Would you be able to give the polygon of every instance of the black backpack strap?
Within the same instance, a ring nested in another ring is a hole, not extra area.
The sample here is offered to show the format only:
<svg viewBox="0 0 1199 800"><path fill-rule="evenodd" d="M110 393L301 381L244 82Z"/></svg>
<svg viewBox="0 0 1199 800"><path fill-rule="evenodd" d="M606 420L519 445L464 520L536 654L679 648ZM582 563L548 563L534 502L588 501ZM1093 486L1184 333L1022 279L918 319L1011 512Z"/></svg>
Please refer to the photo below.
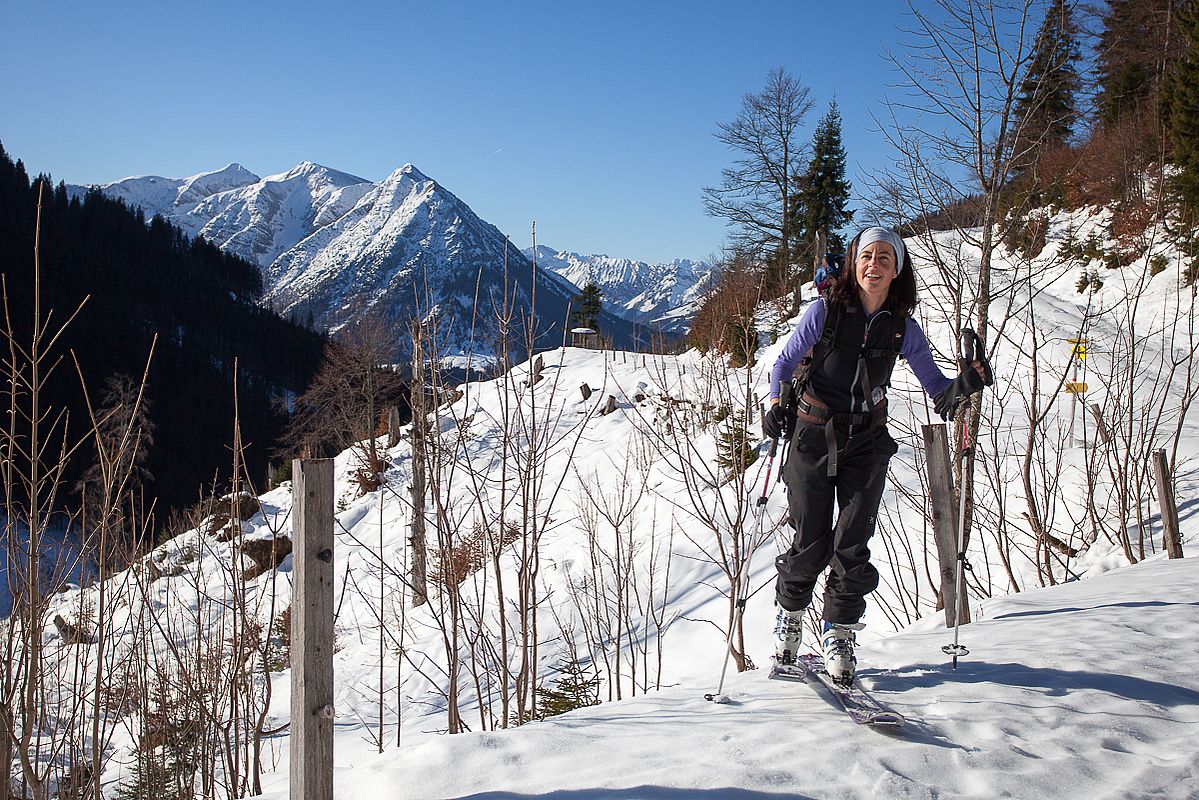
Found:
<svg viewBox="0 0 1199 800"><path fill-rule="evenodd" d="M795 397L802 397L807 384L814 373L819 369L823 362L834 349L840 325L844 312L844 306L840 303L830 302L823 299L826 309L826 316L820 337L812 348L812 354L809 362L805 369L803 377L797 384L795 388Z"/></svg>
<svg viewBox="0 0 1199 800"><path fill-rule="evenodd" d="M888 358L897 359L902 356L904 342L906 331L907 315L897 314L892 315L891 330L891 338L887 346L875 348L862 348L861 353L862 357L869 359L882 358Z"/></svg>

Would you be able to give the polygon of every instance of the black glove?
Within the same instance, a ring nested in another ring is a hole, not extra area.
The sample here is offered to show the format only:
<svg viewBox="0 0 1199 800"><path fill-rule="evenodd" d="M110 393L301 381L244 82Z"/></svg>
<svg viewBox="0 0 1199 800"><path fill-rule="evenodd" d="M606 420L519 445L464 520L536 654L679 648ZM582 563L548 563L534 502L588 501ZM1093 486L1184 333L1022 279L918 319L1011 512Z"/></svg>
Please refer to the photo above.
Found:
<svg viewBox="0 0 1199 800"><path fill-rule="evenodd" d="M954 413L959 402L974 393L979 391L987 385L986 379L975 369L972 362L960 361L959 365L962 370L954 381L934 398L934 411L947 421ZM985 366L986 370L990 374L989 366Z"/></svg>
<svg viewBox="0 0 1199 800"><path fill-rule="evenodd" d="M783 436L786 429L786 413L781 403L776 403L771 405L762 418L762 430L765 437L771 439L777 439Z"/></svg>

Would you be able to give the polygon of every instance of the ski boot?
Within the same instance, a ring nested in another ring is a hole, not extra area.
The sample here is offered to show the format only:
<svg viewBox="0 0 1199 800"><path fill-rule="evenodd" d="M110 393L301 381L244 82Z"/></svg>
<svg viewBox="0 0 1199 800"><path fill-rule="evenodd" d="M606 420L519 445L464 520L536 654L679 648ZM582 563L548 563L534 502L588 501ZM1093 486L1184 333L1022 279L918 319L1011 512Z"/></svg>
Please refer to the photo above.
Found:
<svg viewBox="0 0 1199 800"><path fill-rule="evenodd" d="M775 661L778 666L783 667L795 665L802 638L802 628L804 609L789 611L780 607L776 619L775 634L777 638Z"/></svg>
<svg viewBox="0 0 1199 800"><path fill-rule="evenodd" d="M837 624L824 622L822 642L825 670L837 683L848 686L853 682L856 664L854 649L856 639L855 632L865 627L862 623L846 624Z"/></svg>

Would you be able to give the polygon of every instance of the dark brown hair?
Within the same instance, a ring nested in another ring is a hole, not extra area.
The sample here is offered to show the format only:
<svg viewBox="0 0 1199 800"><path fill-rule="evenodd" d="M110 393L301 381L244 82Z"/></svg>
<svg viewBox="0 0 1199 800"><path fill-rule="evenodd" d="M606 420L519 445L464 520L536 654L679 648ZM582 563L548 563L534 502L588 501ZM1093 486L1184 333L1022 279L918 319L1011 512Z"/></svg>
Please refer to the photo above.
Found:
<svg viewBox="0 0 1199 800"><path fill-rule="evenodd" d="M910 256L905 245L902 268L890 285L888 295L883 307L894 315L900 317L909 317L917 304L917 295L916 284ZM856 263L858 244L861 232L850 243L846 250L845 264L840 278L830 292L830 300L848 306L860 304L860 288L856 276Z"/></svg>

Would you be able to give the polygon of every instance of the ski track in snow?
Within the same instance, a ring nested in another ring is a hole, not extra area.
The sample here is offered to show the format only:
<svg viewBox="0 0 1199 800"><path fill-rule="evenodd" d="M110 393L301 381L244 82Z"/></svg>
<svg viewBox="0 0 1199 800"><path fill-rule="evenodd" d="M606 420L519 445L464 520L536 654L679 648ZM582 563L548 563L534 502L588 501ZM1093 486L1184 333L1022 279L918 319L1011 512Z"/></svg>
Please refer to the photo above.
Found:
<svg viewBox="0 0 1199 800"><path fill-rule="evenodd" d="M884 702L910 719L901 731L855 726L828 696L814 686L766 679L766 669L730 677L728 705L706 702L700 686L678 686L650 695L586 709L513 730L426 738L393 754L338 757L338 793L364 797L600 800L606 798L926 798L1059 798L1194 797L1199 781L1199 756L1193 740L1199 717L1199 662L1193 645L1199 635L1199 562L1154 560L1085 581L987 602L988 617L962 629L962 641L972 650L953 672L940 650L952 633L923 621L907 632L861 648L861 682Z"/></svg>

